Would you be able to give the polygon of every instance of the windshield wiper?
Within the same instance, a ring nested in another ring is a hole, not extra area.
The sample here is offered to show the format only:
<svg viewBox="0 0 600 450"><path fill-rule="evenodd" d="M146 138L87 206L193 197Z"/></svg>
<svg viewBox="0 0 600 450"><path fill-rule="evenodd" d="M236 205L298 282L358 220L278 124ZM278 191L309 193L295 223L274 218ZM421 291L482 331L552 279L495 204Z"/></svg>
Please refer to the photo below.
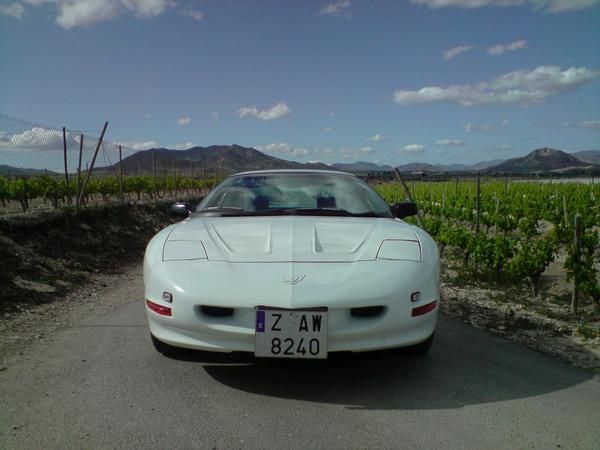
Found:
<svg viewBox="0 0 600 450"><path fill-rule="evenodd" d="M247 211L242 208L236 207L208 207L210 208L203 209L196 211L191 215L196 216L196 215L211 216L219 216L228 215L226 216L235 215L244 215Z"/></svg>
<svg viewBox="0 0 600 450"><path fill-rule="evenodd" d="M268 216L285 215L328 216L351 217L383 217L373 212L355 213L342 209L314 208L274 208L272 209L268 209L256 211L245 211L235 215L246 216Z"/></svg>
<svg viewBox="0 0 600 450"><path fill-rule="evenodd" d="M230 207L214 207L194 212L193 215L238 217L245 216L273 216L288 215L311 216L346 217L387 217L370 211L361 213L355 213L342 209L320 208L277 208L254 211L246 210L242 208Z"/></svg>

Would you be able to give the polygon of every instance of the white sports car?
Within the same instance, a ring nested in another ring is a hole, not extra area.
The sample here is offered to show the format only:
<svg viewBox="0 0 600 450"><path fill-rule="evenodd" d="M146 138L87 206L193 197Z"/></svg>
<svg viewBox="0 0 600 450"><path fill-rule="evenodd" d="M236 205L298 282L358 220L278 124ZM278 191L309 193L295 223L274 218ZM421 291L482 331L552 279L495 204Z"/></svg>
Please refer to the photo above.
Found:
<svg viewBox="0 0 600 450"><path fill-rule="evenodd" d="M184 203L174 204L171 211L183 213L186 219L159 232L147 246L144 263L145 304L152 340L156 349L165 355L182 348L224 352L251 352L260 357L299 358L326 358L329 352L375 350L406 346L417 352L427 352L432 342L437 319L439 299L439 257L436 244L426 232L400 219L416 213L416 204L405 202L390 206L363 181L351 174L329 171L272 170L241 173L230 177L210 192L193 211Z"/></svg>

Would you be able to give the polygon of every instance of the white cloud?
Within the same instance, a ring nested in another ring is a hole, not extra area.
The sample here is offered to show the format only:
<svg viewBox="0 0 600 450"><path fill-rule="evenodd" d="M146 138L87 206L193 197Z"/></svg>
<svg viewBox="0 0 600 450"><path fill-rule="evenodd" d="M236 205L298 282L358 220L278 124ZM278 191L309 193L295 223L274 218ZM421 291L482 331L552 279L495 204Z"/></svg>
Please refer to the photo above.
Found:
<svg viewBox="0 0 600 450"><path fill-rule="evenodd" d="M287 116L291 113L291 109L283 102L279 102L270 108L265 110L258 110L255 106L247 107L243 107L239 109L237 113L241 117L254 117L260 120L274 120L282 118Z"/></svg>
<svg viewBox="0 0 600 450"><path fill-rule="evenodd" d="M87 26L112 19L122 14L131 13L138 18L148 18L157 16L162 14L170 7L175 5L175 0L22 0L26 3L34 7L46 4L54 4L56 8L56 22L62 27L67 30L75 27L83 26Z"/></svg>
<svg viewBox="0 0 600 450"><path fill-rule="evenodd" d="M11 4L0 4L0 14L10 16L18 19L22 18L25 12L25 8L19 3L13 3Z"/></svg>
<svg viewBox="0 0 600 450"><path fill-rule="evenodd" d="M325 132L332 132L333 130L333 128L331 127L327 127L322 130Z"/></svg>
<svg viewBox="0 0 600 450"><path fill-rule="evenodd" d="M600 4L600 0L530 0L530 2L536 9L540 9L548 12L557 13L567 11L572 11L584 9L595 5Z"/></svg>
<svg viewBox="0 0 600 450"><path fill-rule="evenodd" d="M217 120L221 117L220 116L219 112L214 111L216 112L211 112L210 115L212 119Z"/></svg>
<svg viewBox="0 0 600 450"><path fill-rule="evenodd" d="M284 154L299 157L303 157L315 152L309 149L301 148L292 148L289 144L285 143L274 143L263 146L255 146L255 148L262 152L270 154Z"/></svg>
<svg viewBox="0 0 600 450"><path fill-rule="evenodd" d="M125 7L130 10L134 12L137 17L152 17L157 16L163 14L166 10L171 4L171 0L120 0Z"/></svg>
<svg viewBox="0 0 600 450"><path fill-rule="evenodd" d="M334 117L335 116L335 112L331 112L327 115L330 117Z"/></svg>
<svg viewBox="0 0 600 450"><path fill-rule="evenodd" d="M362 153L369 154L375 152L376 150L369 146L365 146L367 147L361 147L360 150Z"/></svg>
<svg viewBox="0 0 600 450"><path fill-rule="evenodd" d="M504 7L528 5L537 10L554 13L579 10L599 4L600 0L411 0L413 4L425 5L431 8L456 7L465 8L496 7Z"/></svg>
<svg viewBox="0 0 600 450"><path fill-rule="evenodd" d="M78 26L88 26L95 23L111 19L117 16L121 5L116 2L104 0L65 0L57 2L58 14L55 21L62 27L67 30Z"/></svg>
<svg viewBox="0 0 600 450"><path fill-rule="evenodd" d="M462 53L467 52L473 49L473 46L467 45L463 45L465 46L457 46L444 51L443 55L446 60L450 60Z"/></svg>
<svg viewBox="0 0 600 450"><path fill-rule="evenodd" d="M194 144L191 142L185 142L187 143L175 144L174 144L167 146L168 149L177 150L185 150L194 147Z"/></svg>
<svg viewBox="0 0 600 450"><path fill-rule="evenodd" d="M540 66L533 70L518 70L504 74L490 81L480 82L476 84L456 85L446 87L432 86L424 87L418 90L398 90L394 92L394 101L402 105L410 105L440 102L452 102L464 106L498 103L515 103L525 105L542 102L551 97L566 91L572 90L600 76L600 71L589 69L585 67L574 67L564 70L557 66Z"/></svg>
<svg viewBox="0 0 600 450"><path fill-rule="evenodd" d="M567 122L563 123L564 128L565 127L573 127L587 129L600 129L600 120L589 120L585 121L582 121L577 123Z"/></svg>
<svg viewBox="0 0 600 450"><path fill-rule="evenodd" d="M526 2L523 0L410 0L413 4L425 5L431 8L456 7L465 8L478 8L486 6L517 6L522 5Z"/></svg>
<svg viewBox="0 0 600 450"><path fill-rule="evenodd" d="M334 3L327 4L318 11L318 15L324 15L334 17L345 17L347 18L351 16L349 9L351 5L350 0L341 0Z"/></svg>
<svg viewBox="0 0 600 450"><path fill-rule="evenodd" d="M369 141L374 142L380 142L385 140L386 139L384 135L380 134L376 134L368 139Z"/></svg>
<svg viewBox="0 0 600 450"><path fill-rule="evenodd" d="M425 148L425 146L420 144L409 144L398 150L397 153L402 154L411 154L420 153L424 152Z"/></svg>
<svg viewBox="0 0 600 450"><path fill-rule="evenodd" d="M201 11L197 10L185 10L181 13L185 16L197 21L201 21L203 18L203 14Z"/></svg>
<svg viewBox="0 0 600 450"><path fill-rule="evenodd" d="M189 116L185 116L180 118L177 120L178 125L185 126L191 124L191 119Z"/></svg>
<svg viewBox="0 0 600 450"><path fill-rule="evenodd" d="M464 141L456 139L440 139L442 140L437 140L436 139L435 144L439 146L458 147L462 147L465 145Z"/></svg>
<svg viewBox="0 0 600 450"><path fill-rule="evenodd" d="M500 55L507 52L527 48L527 43L524 39L507 44L498 44L491 47L487 48L487 53L494 56Z"/></svg>
<svg viewBox="0 0 600 450"><path fill-rule="evenodd" d="M7 134L3 132L0 135L0 147L11 150L15 149L30 150L63 150L63 137L62 130L49 129L38 127L34 127L21 133L11 134ZM67 146L78 145L79 140L78 136L73 136L70 132L66 132Z"/></svg>
<svg viewBox="0 0 600 450"><path fill-rule="evenodd" d="M191 142L182 143L176 144L172 144L164 146L157 141L153 140L147 141L122 141L117 143L121 145L126 149L129 149L135 151L141 151L150 149L163 148L167 148L173 150L183 150L188 149L195 146L195 144Z"/></svg>
<svg viewBox="0 0 600 450"><path fill-rule="evenodd" d="M509 123L509 120L504 120L498 125L493 125L485 124L481 125L475 124L468 122L463 125L463 129L468 133L477 132L490 132L499 131L507 127Z"/></svg>
<svg viewBox="0 0 600 450"><path fill-rule="evenodd" d="M135 151L147 150L153 148L161 148L161 144L159 142L152 140L148 141L129 141L119 142L122 146Z"/></svg>

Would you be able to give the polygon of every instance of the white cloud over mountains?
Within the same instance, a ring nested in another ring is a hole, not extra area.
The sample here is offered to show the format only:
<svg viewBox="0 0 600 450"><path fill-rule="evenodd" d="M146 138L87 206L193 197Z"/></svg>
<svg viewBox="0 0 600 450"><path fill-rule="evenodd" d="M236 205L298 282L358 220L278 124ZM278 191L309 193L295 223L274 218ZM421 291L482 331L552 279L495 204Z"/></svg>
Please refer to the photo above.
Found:
<svg viewBox="0 0 600 450"><path fill-rule="evenodd" d="M420 144L409 144L398 150L397 149L397 153L405 155L408 154L412 154L421 153L425 151L425 146Z"/></svg>
<svg viewBox="0 0 600 450"><path fill-rule="evenodd" d="M258 110L257 106L244 107L240 108L237 112L238 116L243 118L246 117L253 117L257 119L266 121L271 120L275 120L280 119L287 116L291 113L291 109L287 105L285 102L279 102L270 108L263 110Z"/></svg>
<svg viewBox="0 0 600 450"><path fill-rule="evenodd" d="M63 150L63 138L62 131L38 127L34 127L20 133L10 134L6 134L0 131L0 148L30 150ZM79 139L74 137L71 133L67 132L66 135L68 145L79 144Z"/></svg>
<svg viewBox="0 0 600 450"><path fill-rule="evenodd" d="M398 90L394 92L393 98L396 103L406 106L440 102L450 102L465 106L499 103L509 104L513 103L524 105L543 102L549 98L566 91L572 90L599 77L600 71L582 67L574 67L564 70L557 66L540 66L532 70L518 70L501 75L490 81L483 81L475 84L455 85L446 87L434 86L429 86L414 90Z"/></svg>
<svg viewBox="0 0 600 450"><path fill-rule="evenodd" d="M292 146L287 143L284 142L280 143L273 143L265 145L256 145L255 148L260 151L275 156L289 156L299 158L304 158L319 155L326 159L361 160L365 159L370 155L377 153L375 149L369 146L359 148L355 148L343 146L339 148L327 148L313 147L309 148L297 147Z"/></svg>
<svg viewBox="0 0 600 450"><path fill-rule="evenodd" d="M184 126L192 124L191 123L191 117L187 116L183 116L185 117L182 117L177 120L178 125Z"/></svg>
<svg viewBox="0 0 600 450"><path fill-rule="evenodd" d="M256 146L256 149L264 153L273 154L282 154L300 157L306 156L314 152L309 149L303 148L295 148L286 143L273 143L266 145L262 146L260 145Z"/></svg>
<svg viewBox="0 0 600 450"><path fill-rule="evenodd" d="M600 0L410 0L413 4L424 5L433 8L456 7L470 9L485 7L506 7L523 6L527 5L536 10L547 12L555 13L580 10L599 4Z"/></svg>
<svg viewBox="0 0 600 450"><path fill-rule="evenodd" d="M148 141L130 141L118 142L124 147L136 151L147 150L153 148L160 148L161 144L153 139Z"/></svg>

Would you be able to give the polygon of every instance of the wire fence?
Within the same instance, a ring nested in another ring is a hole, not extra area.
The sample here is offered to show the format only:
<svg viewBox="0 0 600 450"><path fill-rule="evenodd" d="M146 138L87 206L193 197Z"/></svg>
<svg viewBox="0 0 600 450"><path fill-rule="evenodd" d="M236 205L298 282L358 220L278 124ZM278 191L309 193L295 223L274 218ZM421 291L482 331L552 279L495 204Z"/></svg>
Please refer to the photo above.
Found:
<svg viewBox="0 0 600 450"><path fill-rule="evenodd" d="M121 202L131 200L141 201L169 197L192 196L201 193L214 184L217 174L211 178L207 177L206 168L194 171L193 163L186 164L173 159L172 164L151 154L151 165L122 165L122 160L138 152L139 150L108 139L106 122L101 130L81 130L45 125L0 113L0 214L21 213L37 210L87 206L116 201Z"/></svg>

